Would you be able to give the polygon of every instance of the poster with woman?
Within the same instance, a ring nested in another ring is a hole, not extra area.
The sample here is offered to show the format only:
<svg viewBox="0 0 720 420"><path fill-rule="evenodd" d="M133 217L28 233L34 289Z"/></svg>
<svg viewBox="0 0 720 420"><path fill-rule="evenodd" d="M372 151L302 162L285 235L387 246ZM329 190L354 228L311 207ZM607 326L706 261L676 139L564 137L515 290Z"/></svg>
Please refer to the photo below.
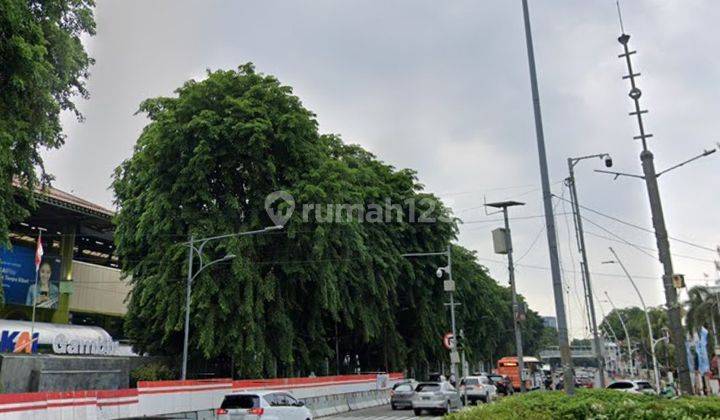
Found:
<svg viewBox="0 0 720 420"><path fill-rule="evenodd" d="M0 247L0 274L2 278L3 289L6 303L33 306L33 298L37 293L37 308L56 308L59 297L60 263L60 258L49 254L44 254L37 273L37 289L35 285L36 276L35 263L35 248L15 245L11 248Z"/></svg>

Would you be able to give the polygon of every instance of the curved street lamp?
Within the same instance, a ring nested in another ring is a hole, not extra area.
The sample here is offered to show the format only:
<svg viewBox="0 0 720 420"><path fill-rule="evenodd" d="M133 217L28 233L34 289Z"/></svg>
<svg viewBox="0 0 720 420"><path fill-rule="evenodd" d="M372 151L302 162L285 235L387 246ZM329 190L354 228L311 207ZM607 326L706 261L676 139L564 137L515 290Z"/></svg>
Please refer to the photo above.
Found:
<svg viewBox="0 0 720 420"><path fill-rule="evenodd" d="M234 254L227 254L223 257L212 261L208 263L204 263L203 258L203 250L206 244L211 241L233 237L254 235L282 229L281 225L265 227L264 229L214 236L201 239L196 239L191 235L190 240L182 244L189 247L188 260L188 271L186 292L185 313L182 368L181 379L185 381L187 374L187 368L188 348L189 334L190 304L192 283L197 276L205 269L215 264L230 260L236 257ZM196 253L200 261L199 269L193 274L193 260Z"/></svg>

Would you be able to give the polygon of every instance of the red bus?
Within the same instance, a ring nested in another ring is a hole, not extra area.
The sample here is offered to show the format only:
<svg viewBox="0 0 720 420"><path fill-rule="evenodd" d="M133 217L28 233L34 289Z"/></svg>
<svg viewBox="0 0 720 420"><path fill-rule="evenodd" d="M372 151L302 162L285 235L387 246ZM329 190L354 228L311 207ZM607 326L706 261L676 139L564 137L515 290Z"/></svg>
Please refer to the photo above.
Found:
<svg viewBox="0 0 720 420"><path fill-rule="evenodd" d="M524 356L523 360L524 364L524 376L526 390L536 389L542 386L542 378L541 363L537 358ZM511 381L515 390L520 390L520 380L518 364L518 358L515 356L506 356L497 361L497 374L506 375Z"/></svg>

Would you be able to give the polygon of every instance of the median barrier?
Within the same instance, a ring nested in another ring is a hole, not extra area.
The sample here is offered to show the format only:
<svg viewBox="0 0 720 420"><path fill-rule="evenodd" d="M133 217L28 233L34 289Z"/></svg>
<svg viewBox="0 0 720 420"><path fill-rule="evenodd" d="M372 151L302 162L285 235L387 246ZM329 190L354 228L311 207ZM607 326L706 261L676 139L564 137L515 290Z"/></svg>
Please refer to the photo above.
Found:
<svg viewBox="0 0 720 420"><path fill-rule="evenodd" d="M0 419L54 419L58 418L107 420L131 417L158 416L171 414L208 412L219 407L225 395L234 392L257 390L286 390L299 399L306 401L309 407L318 417L387 403L387 388L403 377L401 373L388 374L349 375L325 377L233 381L228 379L176 381L139 381L138 388L115 390L23 393L17 394L0 394Z"/></svg>

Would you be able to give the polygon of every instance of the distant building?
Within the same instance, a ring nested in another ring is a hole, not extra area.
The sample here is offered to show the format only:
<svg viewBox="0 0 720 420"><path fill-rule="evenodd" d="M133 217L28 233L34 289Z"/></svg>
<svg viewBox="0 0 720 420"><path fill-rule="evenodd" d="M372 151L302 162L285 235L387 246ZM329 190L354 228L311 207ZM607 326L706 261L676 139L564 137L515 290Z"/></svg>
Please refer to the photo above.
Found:
<svg viewBox="0 0 720 420"><path fill-rule="evenodd" d="M556 330L558 329L556 317L552 316L543 316L542 318L544 326L552 328Z"/></svg>

